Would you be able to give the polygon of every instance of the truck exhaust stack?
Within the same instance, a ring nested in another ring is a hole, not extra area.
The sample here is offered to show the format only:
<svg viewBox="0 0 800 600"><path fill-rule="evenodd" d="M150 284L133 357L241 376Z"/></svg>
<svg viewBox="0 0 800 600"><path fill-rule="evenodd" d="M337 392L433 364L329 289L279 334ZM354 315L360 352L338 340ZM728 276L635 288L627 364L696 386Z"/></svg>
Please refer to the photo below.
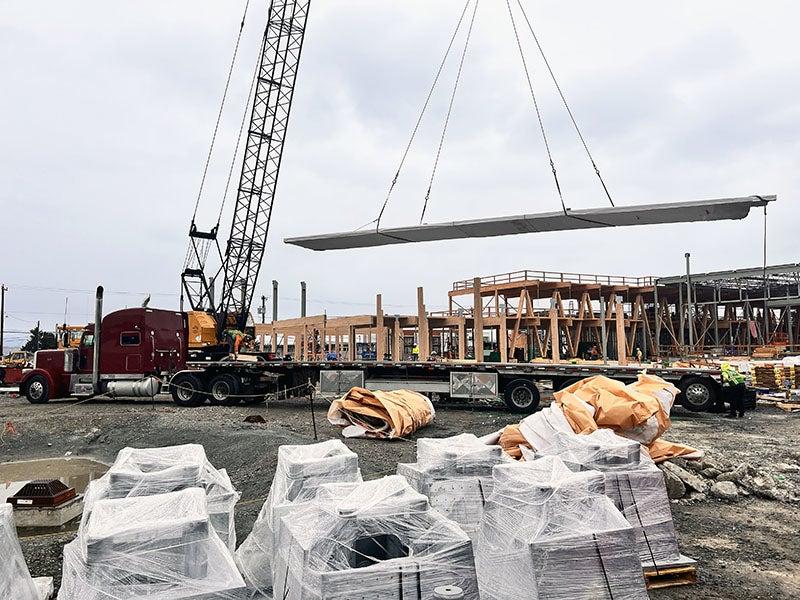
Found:
<svg viewBox="0 0 800 600"><path fill-rule="evenodd" d="M92 381L94 393L99 395L100 391L100 352L101 326L103 311L103 294L104 290L102 286L98 286L96 292L95 320L94 329L93 354L92 373Z"/></svg>

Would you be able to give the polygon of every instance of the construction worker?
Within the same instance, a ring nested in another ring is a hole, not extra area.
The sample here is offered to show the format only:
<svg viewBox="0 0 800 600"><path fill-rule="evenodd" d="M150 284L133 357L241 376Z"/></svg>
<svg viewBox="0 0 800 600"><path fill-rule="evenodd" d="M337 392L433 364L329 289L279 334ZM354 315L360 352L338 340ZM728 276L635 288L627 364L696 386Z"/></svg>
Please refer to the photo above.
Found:
<svg viewBox="0 0 800 600"><path fill-rule="evenodd" d="M420 350L418 344L415 343L413 347L412 348L412 361L418 361L420 356Z"/></svg>
<svg viewBox="0 0 800 600"><path fill-rule="evenodd" d="M730 413L725 417L732 418L743 418L745 413L744 396L746 391L745 378L738 370L738 369L729 363L723 362L721 366L723 386L727 388L730 405Z"/></svg>
<svg viewBox="0 0 800 600"><path fill-rule="evenodd" d="M233 354L235 359L238 358L239 349L241 344L244 339L244 334L237 329L228 329L224 332L224 336L229 348L229 352Z"/></svg>

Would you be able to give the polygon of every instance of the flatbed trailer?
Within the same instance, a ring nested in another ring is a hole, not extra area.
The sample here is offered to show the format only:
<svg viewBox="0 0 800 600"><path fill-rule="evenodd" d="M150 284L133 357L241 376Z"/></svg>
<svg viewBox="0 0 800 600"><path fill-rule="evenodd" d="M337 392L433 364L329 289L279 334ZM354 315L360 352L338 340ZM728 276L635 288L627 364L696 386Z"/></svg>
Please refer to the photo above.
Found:
<svg viewBox="0 0 800 600"><path fill-rule="evenodd" d="M268 393L291 395L293 390L307 391L310 384L322 395L341 395L354 386L375 390L411 389L430 396L435 400L454 399L467 401L496 399L503 401L511 412L532 413L538 408L542 387L548 383L555 392L583 378L601 375L627 383L635 381L639 373L645 371L669 381L682 391L677 401L691 411L710 411L720 399L724 399L720 370L708 368L677 368L646 365L628 365L588 363L486 363L439 361L422 362L412 361L284 361L266 360L264 354L248 354L238 360L192 357L187 363L187 369L175 374L171 381L171 392L177 404L188 406L202 404L208 399L217 404L234 404L244 398L259 401Z"/></svg>

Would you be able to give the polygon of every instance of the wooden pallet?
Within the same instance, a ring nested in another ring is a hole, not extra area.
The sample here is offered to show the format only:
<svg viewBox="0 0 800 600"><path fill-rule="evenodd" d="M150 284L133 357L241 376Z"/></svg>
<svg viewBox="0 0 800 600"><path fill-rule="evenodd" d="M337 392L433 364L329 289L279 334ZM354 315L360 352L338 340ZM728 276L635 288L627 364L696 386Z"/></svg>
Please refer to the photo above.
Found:
<svg viewBox="0 0 800 600"><path fill-rule="evenodd" d="M698 580L697 567L696 561L685 556L681 555L680 559L674 563L664 564L660 564L657 568L651 564L642 565L647 589L657 589L695 584Z"/></svg>

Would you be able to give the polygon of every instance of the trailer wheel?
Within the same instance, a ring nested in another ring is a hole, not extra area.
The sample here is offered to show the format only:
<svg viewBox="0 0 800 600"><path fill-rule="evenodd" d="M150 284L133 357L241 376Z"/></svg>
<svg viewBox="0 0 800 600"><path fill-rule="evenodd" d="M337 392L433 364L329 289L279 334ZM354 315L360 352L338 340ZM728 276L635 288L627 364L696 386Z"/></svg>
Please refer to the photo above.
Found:
<svg viewBox="0 0 800 600"><path fill-rule="evenodd" d="M202 382L198 376L192 373L179 373L173 377L170 383L170 389L174 401L178 406L185 407L196 407L204 404L205 400L203 393L203 389Z"/></svg>
<svg viewBox="0 0 800 600"><path fill-rule="evenodd" d="M50 393L48 379L42 375L37 374L32 376L25 385L24 393L26 398L30 403L37 404L48 403Z"/></svg>
<svg viewBox="0 0 800 600"><path fill-rule="evenodd" d="M554 385L554 391L559 391L564 389L582 380L583 378L576 377L567 378L562 380L558 385Z"/></svg>
<svg viewBox="0 0 800 600"><path fill-rule="evenodd" d="M220 374L211 379L209 384L210 400L212 405L220 405L231 406L239 403L241 399L239 396L241 387L237 378L229 374Z"/></svg>
<svg viewBox="0 0 800 600"><path fill-rule="evenodd" d="M680 383L679 386L681 390L680 400L682 405L689 410L695 412L710 411L716 403L717 395L717 391L712 380L705 377L691 377Z"/></svg>
<svg viewBox="0 0 800 600"><path fill-rule="evenodd" d="M504 400L509 410L514 413L522 413L529 414L535 412L539 405L540 399L540 395L538 387L531 381L524 379L515 379L505 386L504 393Z"/></svg>

